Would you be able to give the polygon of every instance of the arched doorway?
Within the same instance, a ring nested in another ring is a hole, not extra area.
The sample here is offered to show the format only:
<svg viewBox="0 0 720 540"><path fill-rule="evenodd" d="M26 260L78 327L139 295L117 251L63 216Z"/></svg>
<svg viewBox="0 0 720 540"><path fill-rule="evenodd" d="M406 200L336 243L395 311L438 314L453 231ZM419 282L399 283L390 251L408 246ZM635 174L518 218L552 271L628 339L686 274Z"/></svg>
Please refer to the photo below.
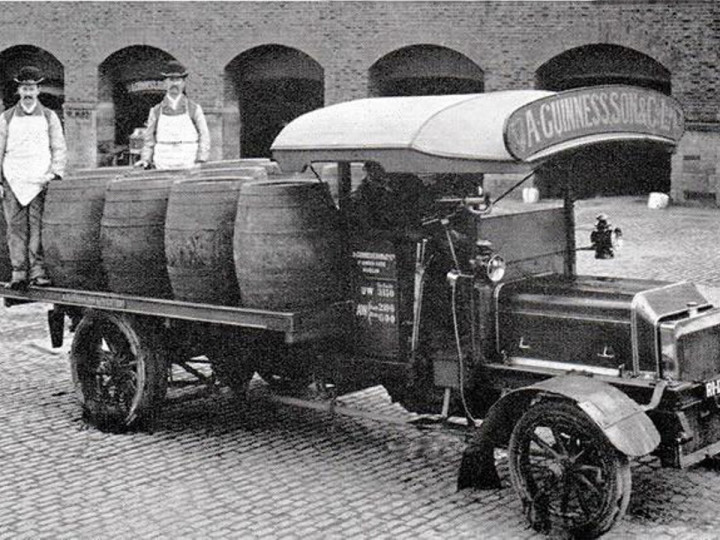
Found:
<svg viewBox="0 0 720 540"><path fill-rule="evenodd" d="M239 141L241 157L270 157L270 147L275 137L288 122L301 115L324 105L324 69L313 58L298 50L279 45L264 45L250 50L238 56L229 63L225 70L227 108L231 110L237 104L239 115Z"/></svg>
<svg viewBox="0 0 720 540"><path fill-rule="evenodd" d="M536 182L544 197L558 197L565 179L571 179L575 196L581 198L603 195L645 194L653 191L670 192L671 156L664 150L648 145L628 143L623 145L610 145L578 150L571 156L558 158L538 172ZM670 72L658 62L643 53L621 46L609 44L596 44L574 48L553 58L540 67L536 73L536 86L541 89L558 91L587 86L613 84L631 85L655 90L668 95L672 94Z"/></svg>
<svg viewBox="0 0 720 540"><path fill-rule="evenodd" d="M127 164L128 158L128 149L129 137L135 129L144 126L151 107L161 101L164 94L164 87L160 73L165 62L174 59L171 55L159 49L147 46L131 46L115 52L99 65L99 100L97 118L98 146L99 165Z"/></svg>
<svg viewBox="0 0 720 540"><path fill-rule="evenodd" d="M421 44L401 48L386 55L375 62L369 69L369 94L374 97L442 95L480 93L484 92L484 72L478 65L461 53L445 47L426 44ZM435 181L455 186L454 195L473 195L477 187L484 184L485 174L458 174L456 175L437 175Z"/></svg>
<svg viewBox="0 0 720 540"><path fill-rule="evenodd" d="M434 45L415 45L400 49L388 54L373 64L369 71L370 95L375 96L399 96L477 93L484 91L484 71L464 55L448 48Z"/></svg>
<svg viewBox="0 0 720 540"><path fill-rule="evenodd" d="M45 80L40 84L40 92L39 99L42 104L56 112L61 120L63 119L64 87L64 69L62 64L50 53L40 48L29 45L17 45L0 52L0 91L2 95L2 104L4 109L11 107L18 102L17 87L14 78L23 66L33 65L40 69Z"/></svg>

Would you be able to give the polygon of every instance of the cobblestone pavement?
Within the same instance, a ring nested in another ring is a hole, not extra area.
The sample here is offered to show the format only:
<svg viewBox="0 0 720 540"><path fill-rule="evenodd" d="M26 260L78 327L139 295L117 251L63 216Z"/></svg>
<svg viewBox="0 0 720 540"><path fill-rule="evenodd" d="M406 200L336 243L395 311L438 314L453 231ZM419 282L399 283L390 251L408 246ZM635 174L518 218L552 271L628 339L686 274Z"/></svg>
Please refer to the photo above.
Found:
<svg viewBox="0 0 720 540"><path fill-rule="evenodd" d="M0 363L4 375L0 383L0 539L204 538L541 538L527 527L509 485L505 458L497 455L503 487L495 491L455 490L455 482L464 442L458 435L354 418L333 418L326 413L271 404L262 383L255 381L249 407L241 411L228 394L221 392L208 396L192 391L175 391L152 433L108 434L85 426L71 388L66 347L53 351L45 331L45 305L26 305L0 311L2 329ZM585 242L599 210L605 212L625 231L625 248L613 261L595 261L588 252L580 254L578 264L580 273L694 280L720 288L720 272L716 271L720 242L720 210L684 208L650 211L639 198L585 200L577 206L578 241ZM662 469L654 458L644 458L633 465L633 493L628 514L606 538L715 538L720 536L720 473L707 464L685 471ZM341 398L345 404L406 418L410 415L390 402L384 390L378 387Z"/></svg>
<svg viewBox="0 0 720 540"><path fill-rule="evenodd" d="M647 208L647 198L620 197L592 199L579 202L576 207L577 246L588 245L590 232L594 226L597 213L607 213L613 226L621 227L624 237L624 244L614 260L595 260L591 252L578 252L578 272L599 275L609 275L668 280L688 280L701 285L709 297L719 294L712 288L720 288L720 210L711 208L673 206L660 210L651 210Z"/></svg>

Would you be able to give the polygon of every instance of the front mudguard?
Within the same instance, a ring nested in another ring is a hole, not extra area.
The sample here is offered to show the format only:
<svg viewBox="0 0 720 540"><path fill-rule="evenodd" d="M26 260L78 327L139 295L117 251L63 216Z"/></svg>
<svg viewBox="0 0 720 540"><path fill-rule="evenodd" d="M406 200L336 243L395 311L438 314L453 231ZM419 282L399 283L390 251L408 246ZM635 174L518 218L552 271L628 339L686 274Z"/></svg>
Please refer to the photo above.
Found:
<svg viewBox="0 0 720 540"><path fill-rule="evenodd" d="M612 445L620 452L630 457L646 455L654 450L660 442L660 434L642 407L620 390L606 383L585 376L569 375L552 378L508 393L493 405L464 452L458 478L458 489L473 487L484 489L499 487L500 481L495 467L494 448L507 446L514 426L523 414L539 399L558 399L571 400L592 419L603 432Z"/></svg>

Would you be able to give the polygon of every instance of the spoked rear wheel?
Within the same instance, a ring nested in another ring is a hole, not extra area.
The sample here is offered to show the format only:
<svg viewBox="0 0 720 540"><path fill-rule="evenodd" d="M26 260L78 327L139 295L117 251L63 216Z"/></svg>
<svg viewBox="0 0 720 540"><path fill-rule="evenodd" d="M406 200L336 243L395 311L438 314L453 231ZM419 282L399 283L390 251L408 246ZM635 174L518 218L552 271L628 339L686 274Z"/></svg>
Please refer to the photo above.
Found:
<svg viewBox="0 0 720 540"><path fill-rule="evenodd" d="M134 426L158 411L165 393L167 381L167 364L165 350L151 323L128 315L97 311L85 315L76 330L70 354L73 380L86 417L100 429L111 431L122 431Z"/></svg>
<svg viewBox="0 0 720 540"><path fill-rule="evenodd" d="M511 482L522 503L531 524L538 531L564 530L578 537L587 538L597 537L611 528L624 514L628 506L631 489L631 476L627 458L613 447L596 424L579 408L568 402L547 402L534 406L524 414L513 430L510 442L509 453Z"/></svg>

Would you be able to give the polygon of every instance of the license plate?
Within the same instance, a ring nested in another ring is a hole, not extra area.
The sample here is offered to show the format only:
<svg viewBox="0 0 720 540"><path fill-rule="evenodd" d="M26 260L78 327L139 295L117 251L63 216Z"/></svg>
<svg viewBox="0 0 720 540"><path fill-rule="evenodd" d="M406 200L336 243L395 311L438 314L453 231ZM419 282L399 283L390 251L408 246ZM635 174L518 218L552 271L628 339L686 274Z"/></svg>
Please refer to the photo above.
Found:
<svg viewBox="0 0 720 540"><path fill-rule="evenodd" d="M705 383L705 393L707 398L718 396L720 395L720 378L716 379Z"/></svg>

